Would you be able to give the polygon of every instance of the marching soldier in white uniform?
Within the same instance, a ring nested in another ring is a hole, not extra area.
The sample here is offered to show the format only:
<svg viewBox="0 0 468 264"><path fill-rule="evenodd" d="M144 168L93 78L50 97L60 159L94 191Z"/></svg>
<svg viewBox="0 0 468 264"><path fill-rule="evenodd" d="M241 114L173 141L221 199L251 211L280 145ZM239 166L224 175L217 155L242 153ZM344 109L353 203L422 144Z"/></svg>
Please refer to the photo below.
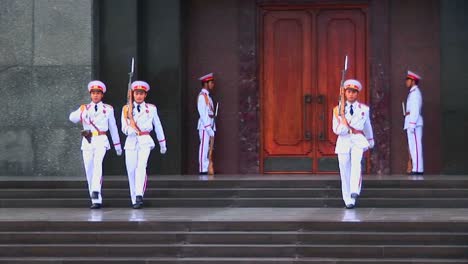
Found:
<svg viewBox="0 0 468 264"><path fill-rule="evenodd" d="M85 105L81 105L80 108L70 114L69 119L74 123L82 122L83 126L82 136L83 135L81 148L83 157L89 192L92 200L92 204L91 209L99 209L102 205L102 196L101 192L102 184L102 164L106 151L110 149L109 141L106 133L109 129L117 155L121 155L122 151L117 127L113 107L107 104L102 103L102 99L106 91L106 87L104 83L98 80L89 82L88 87L92 102Z"/></svg>
<svg viewBox="0 0 468 264"><path fill-rule="evenodd" d="M210 73L198 79L201 81L202 87L198 97L197 103L197 107L199 115L198 128L200 141L199 150L199 171L200 175L208 175L209 160L208 156L209 148L210 138L215 136L216 128L214 124L214 114L215 114L212 97L211 99L210 94L214 89L214 77L213 73Z"/></svg>
<svg viewBox="0 0 468 264"><path fill-rule="evenodd" d="M147 163L151 151L155 146L155 142L149 134L154 128L159 145L161 154L165 154L167 150L166 145L166 140L156 106L145 102L145 99L150 88L149 84L143 81L134 81L131 86L134 100L132 113L129 113L129 109L128 105L124 105L121 118L122 124L122 131L127 137L124 148L125 152L126 165L128 176L131 201L133 209L140 209L143 205L143 199L147 181ZM132 114L135 122L133 127L128 114Z"/></svg>
<svg viewBox="0 0 468 264"><path fill-rule="evenodd" d="M422 175L424 172L422 139L423 127L423 118L421 114L422 105L423 101L421 92L418 86L421 77L414 72L408 71L405 84L409 91L406 103L406 109L404 125L404 129L407 133L408 145L412 163L412 170L409 174L418 175Z"/></svg>
<svg viewBox="0 0 468 264"><path fill-rule="evenodd" d="M339 115L338 106L333 109L333 131L338 137L336 144L335 152L338 156L341 179L342 191L343 200L347 209L351 209L355 207L356 203L361 191L362 178L361 175L361 161L364 153L368 148L373 148L374 144L373 134L369 112L369 107L357 100L359 93L362 89L361 83L357 80L349 79L344 82L342 89L344 89L344 94L346 101L344 111L344 117Z"/></svg>

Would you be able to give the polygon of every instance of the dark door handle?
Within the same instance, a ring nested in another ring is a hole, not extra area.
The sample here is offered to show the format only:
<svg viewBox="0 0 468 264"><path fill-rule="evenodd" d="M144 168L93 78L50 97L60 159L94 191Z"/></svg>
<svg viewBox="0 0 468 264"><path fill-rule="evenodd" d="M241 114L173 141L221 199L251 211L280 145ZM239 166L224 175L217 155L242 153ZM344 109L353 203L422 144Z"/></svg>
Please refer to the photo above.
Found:
<svg viewBox="0 0 468 264"><path fill-rule="evenodd" d="M304 96L303 109L303 116L304 134L304 140L309 141L313 138L309 129L309 121L308 104L309 106L312 102L312 95L308 94L305 94Z"/></svg>
<svg viewBox="0 0 468 264"><path fill-rule="evenodd" d="M317 103L322 106L322 107L319 113L319 119L322 123L322 126L320 126L320 130L318 134L318 139L321 141L325 140L325 130L326 126L325 121L326 123L325 113L326 115L325 106L326 108L325 100L325 96L323 95L318 95L317 99Z"/></svg>

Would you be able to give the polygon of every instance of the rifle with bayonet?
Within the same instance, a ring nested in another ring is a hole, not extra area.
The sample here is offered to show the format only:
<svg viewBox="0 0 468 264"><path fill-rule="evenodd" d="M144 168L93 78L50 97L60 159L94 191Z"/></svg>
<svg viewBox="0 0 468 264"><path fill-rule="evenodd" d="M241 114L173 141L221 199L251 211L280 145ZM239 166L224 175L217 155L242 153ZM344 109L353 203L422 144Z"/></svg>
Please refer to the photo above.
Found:
<svg viewBox="0 0 468 264"><path fill-rule="evenodd" d="M131 71L127 74L129 74L128 88L127 93L127 110L125 114L126 118L128 118L129 122L129 124L137 133L138 134L141 132L137 126L134 119L133 114L133 93L131 88L132 80L134 72L134 58L132 58L131 65Z"/></svg>
<svg viewBox="0 0 468 264"><path fill-rule="evenodd" d="M210 137L209 149L208 154L209 159L208 174L210 175L214 175L214 166L213 159L214 141L214 137ZM218 112L218 109L219 103L217 103L213 122L213 126L211 127L215 128L215 123Z"/></svg>
<svg viewBox="0 0 468 264"><path fill-rule="evenodd" d="M346 54L345 58L344 67L342 71L342 75L340 85L339 101L338 108L338 115L340 116L344 116L345 102L344 87L345 78L348 67L348 57Z"/></svg>

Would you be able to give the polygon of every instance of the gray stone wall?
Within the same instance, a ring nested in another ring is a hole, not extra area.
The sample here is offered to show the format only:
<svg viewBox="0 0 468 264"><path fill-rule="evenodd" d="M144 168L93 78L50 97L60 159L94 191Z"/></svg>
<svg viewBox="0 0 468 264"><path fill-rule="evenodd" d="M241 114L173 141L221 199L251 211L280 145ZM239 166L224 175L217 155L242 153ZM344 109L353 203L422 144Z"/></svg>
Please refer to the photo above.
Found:
<svg viewBox="0 0 468 264"><path fill-rule="evenodd" d="M60 175L67 176L84 174L80 149L79 127L68 121L68 116L71 111L89 100L86 85L91 78L92 44L92 0L0 0L0 103L1 107L0 116L0 175Z"/></svg>
<svg viewBox="0 0 468 264"><path fill-rule="evenodd" d="M468 91L467 87L468 79L467 63L468 61L468 15L468 5L467 1L461 0L441 0L441 84L442 120L442 138L441 136L443 162L442 173L451 174L464 174L468 173L468 164L467 160L468 146L468 142L466 139L466 134L468 130L468 109L467 105Z"/></svg>

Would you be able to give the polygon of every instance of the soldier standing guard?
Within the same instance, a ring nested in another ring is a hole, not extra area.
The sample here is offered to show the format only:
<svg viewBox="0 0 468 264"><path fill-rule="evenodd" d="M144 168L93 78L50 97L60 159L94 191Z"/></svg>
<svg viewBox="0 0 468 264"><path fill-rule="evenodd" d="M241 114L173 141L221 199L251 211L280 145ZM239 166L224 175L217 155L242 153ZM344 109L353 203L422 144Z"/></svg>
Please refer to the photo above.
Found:
<svg viewBox="0 0 468 264"><path fill-rule="evenodd" d="M412 163L412 169L410 174L415 175L422 175L424 172L422 139L423 127L423 118L421 114L422 104L422 95L418 85L421 77L414 72L408 71L405 84L409 91L407 98L404 127L407 133L408 145Z"/></svg>
<svg viewBox="0 0 468 264"><path fill-rule="evenodd" d="M214 91L214 87L215 85L213 72L199 78L201 82L202 88L198 96L197 103L197 107L199 115L198 125L197 128L199 132L200 143L199 148L199 175L208 175L209 160L208 156L210 140L213 136L214 139L216 128L214 122L214 110L213 101L209 93Z"/></svg>
<svg viewBox="0 0 468 264"><path fill-rule="evenodd" d="M338 106L333 109L333 131L338 137L336 144L335 152L338 156L341 179L342 191L342 195L346 208L350 209L354 208L361 191L362 181L361 161L364 153L368 148L373 148L374 144L373 134L369 112L369 107L357 101L359 93L362 89L361 83L356 80L350 79L345 81L341 89L344 94L346 101L344 108L344 116L339 115Z"/></svg>
<svg viewBox="0 0 468 264"><path fill-rule="evenodd" d="M124 148L125 152L126 165L128 176L131 200L133 209L142 209L144 193L146 189L147 175L146 169L148 160L151 150L155 147L155 143L150 134L154 127L159 144L161 154L165 154L167 150L166 145L166 141L162 126L159 118L156 106L145 102L145 99L150 88L149 84L143 81L134 81L131 86L133 99L134 99L132 113L129 113L129 105L124 105L121 118L122 124L122 131L127 137ZM135 123L133 126L130 121L129 114L132 114Z"/></svg>
<svg viewBox="0 0 468 264"><path fill-rule="evenodd" d="M80 108L70 114L69 119L74 123L82 122L83 126L82 136L83 135L81 148L83 157L89 192L92 200L92 204L91 209L99 209L102 205L102 196L101 192L102 184L102 164L106 151L110 149L109 141L106 133L109 129L112 139L117 154L119 157L122 153L118 131L114 114L114 110L112 106L102 103L102 99L107 88L103 82L95 80L88 83L88 88L92 102L86 105L81 105Z"/></svg>

